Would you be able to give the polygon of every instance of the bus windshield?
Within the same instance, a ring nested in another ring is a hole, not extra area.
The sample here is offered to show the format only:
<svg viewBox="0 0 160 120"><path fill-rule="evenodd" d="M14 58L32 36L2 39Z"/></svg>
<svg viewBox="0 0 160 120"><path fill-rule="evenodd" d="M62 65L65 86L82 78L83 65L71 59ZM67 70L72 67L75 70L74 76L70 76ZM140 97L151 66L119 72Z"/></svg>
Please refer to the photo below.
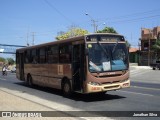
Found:
<svg viewBox="0 0 160 120"><path fill-rule="evenodd" d="M128 67L128 55L126 45L125 43L104 43L100 44L96 43L90 43L88 44L89 58L89 71L92 72L104 72L111 71L126 70Z"/></svg>

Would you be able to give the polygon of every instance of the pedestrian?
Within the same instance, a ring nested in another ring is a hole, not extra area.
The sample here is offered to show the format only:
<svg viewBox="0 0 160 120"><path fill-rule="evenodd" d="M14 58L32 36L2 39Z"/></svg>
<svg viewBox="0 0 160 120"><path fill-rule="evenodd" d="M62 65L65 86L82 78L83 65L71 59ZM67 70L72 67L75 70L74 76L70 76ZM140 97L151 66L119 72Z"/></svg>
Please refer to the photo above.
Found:
<svg viewBox="0 0 160 120"><path fill-rule="evenodd" d="M4 75L2 76L7 75L6 68L7 70L5 63L2 68L2 75Z"/></svg>

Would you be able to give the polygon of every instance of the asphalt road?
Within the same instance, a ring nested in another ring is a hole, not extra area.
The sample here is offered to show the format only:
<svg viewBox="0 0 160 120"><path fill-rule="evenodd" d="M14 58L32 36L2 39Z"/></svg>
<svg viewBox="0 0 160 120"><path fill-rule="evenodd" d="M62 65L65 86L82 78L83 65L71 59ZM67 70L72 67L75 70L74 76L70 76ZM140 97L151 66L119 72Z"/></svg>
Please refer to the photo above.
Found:
<svg viewBox="0 0 160 120"><path fill-rule="evenodd" d="M52 89L48 88L39 87L37 86L33 88L27 86L22 82L16 79L15 74L13 73L9 73L8 76L2 77L4 76L0 76L0 90L1 90L19 97L30 101L49 108L52 111L73 111L75 112L72 112L66 113L72 115L80 114L82 115L81 119L82 119L87 116L87 120L91 117L96 115L101 116L110 117L111 119L121 120L126 119L160 119L157 117L133 117L129 118L125 117L111 117L109 116L113 116L112 114L118 115L116 114L121 114L120 110L121 111L123 111L122 116L125 112L127 113L131 111L137 112L137 114L143 111L156 113L156 111L160 111L160 71L158 70L154 71L150 69L138 68L131 67L130 77L131 81L131 87L129 88L116 91L113 91L107 92L107 94L103 96L91 95L86 95L76 94L71 98L64 98L59 90ZM90 112L86 115L87 111L104 111L102 112ZM84 112L80 113L76 112L75 111L86 111ZM110 111L105 115L104 115L106 111ZM113 111L115 112L110 112Z"/></svg>

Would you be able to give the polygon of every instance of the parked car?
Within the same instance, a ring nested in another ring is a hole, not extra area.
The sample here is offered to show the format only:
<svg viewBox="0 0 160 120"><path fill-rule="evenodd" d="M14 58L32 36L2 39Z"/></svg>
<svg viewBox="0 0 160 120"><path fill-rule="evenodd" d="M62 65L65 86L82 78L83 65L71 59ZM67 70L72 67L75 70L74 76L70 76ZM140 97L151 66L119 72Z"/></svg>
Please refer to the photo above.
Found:
<svg viewBox="0 0 160 120"><path fill-rule="evenodd" d="M149 65L151 66L153 70L159 69L160 71L160 61L156 61L156 63L153 63Z"/></svg>

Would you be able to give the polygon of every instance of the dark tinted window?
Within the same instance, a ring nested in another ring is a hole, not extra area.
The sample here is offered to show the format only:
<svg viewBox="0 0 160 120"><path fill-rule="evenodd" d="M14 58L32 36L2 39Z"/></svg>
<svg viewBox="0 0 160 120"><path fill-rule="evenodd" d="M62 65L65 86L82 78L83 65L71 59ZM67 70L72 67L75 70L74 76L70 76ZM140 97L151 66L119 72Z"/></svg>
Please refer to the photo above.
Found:
<svg viewBox="0 0 160 120"><path fill-rule="evenodd" d="M70 45L64 44L66 45L61 45L59 49L60 54L59 57L60 57L59 60L60 63L70 63L71 61L71 45Z"/></svg>
<svg viewBox="0 0 160 120"><path fill-rule="evenodd" d="M46 61L45 48L40 48L39 51L39 63L45 63Z"/></svg>
<svg viewBox="0 0 160 120"><path fill-rule="evenodd" d="M36 54L36 49L32 49L31 52L31 56L29 61L31 62L29 63L35 63L33 64L38 63L38 58Z"/></svg>
<svg viewBox="0 0 160 120"><path fill-rule="evenodd" d="M16 63L19 64L19 52L16 52Z"/></svg>
<svg viewBox="0 0 160 120"><path fill-rule="evenodd" d="M31 63L32 62L31 59L30 54L30 50L26 50L28 51L25 51L25 63Z"/></svg>
<svg viewBox="0 0 160 120"><path fill-rule="evenodd" d="M58 61L58 46L49 46L48 49L47 53L48 59L47 58L48 63L57 63Z"/></svg>

